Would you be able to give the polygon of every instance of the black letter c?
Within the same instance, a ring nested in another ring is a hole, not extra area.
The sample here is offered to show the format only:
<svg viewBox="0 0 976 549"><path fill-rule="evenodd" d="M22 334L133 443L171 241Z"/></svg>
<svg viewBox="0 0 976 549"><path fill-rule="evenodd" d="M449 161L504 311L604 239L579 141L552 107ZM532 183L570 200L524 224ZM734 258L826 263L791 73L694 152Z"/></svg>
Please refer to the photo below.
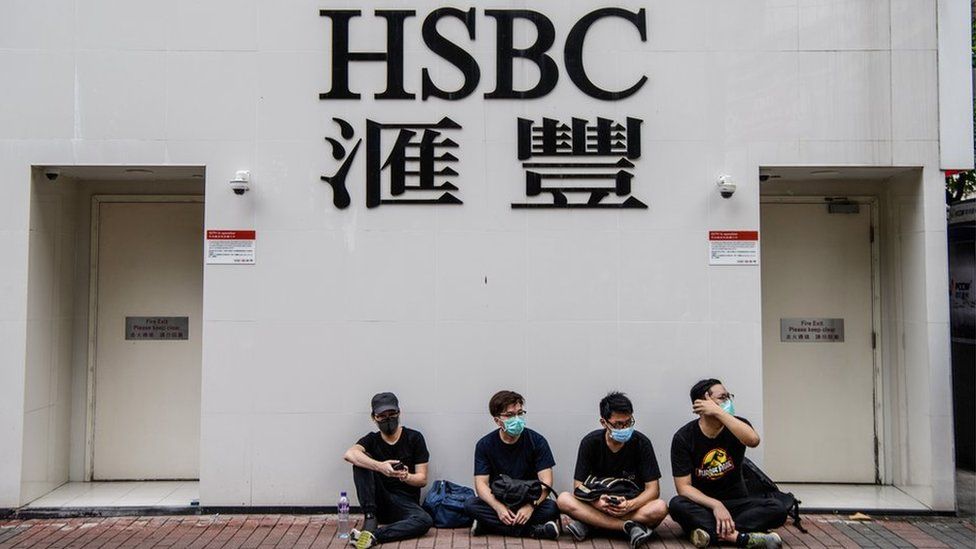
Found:
<svg viewBox="0 0 976 549"><path fill-rule="evenodd" d="M567 39L564 52L566 68L571 79L578 88L589 96L603 100L619 100L630 96L640 90L647 80L646 74L639 81L628 89L616 92L604 90L593 83L586 74L582 59L584 42L589 29L597 20L607 17L620 17L630 22L638 29L642 42L646 42L646 28L645 9L641 9L635 13L619 8L602 8L589 13L578 21L571 30Z"/></svg>

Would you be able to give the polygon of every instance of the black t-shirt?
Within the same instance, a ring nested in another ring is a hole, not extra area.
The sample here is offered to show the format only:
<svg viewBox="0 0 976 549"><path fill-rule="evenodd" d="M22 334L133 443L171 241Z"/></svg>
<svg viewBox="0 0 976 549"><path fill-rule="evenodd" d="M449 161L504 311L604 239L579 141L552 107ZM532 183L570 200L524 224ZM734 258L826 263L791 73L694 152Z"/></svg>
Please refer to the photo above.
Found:
<svg viewBox="0 0 976 549"><path fill-rule="evenodd" d="M722 501L746 497L747 493L743 479L742 464L746 448L728 428L723 428L714 439L709 438L702 432L697 418L678 429L673 438L671 452L672 471L674 478L691 475L692 485L708 496ZM746 423L752 426L746 418L736 417Z"/></svg>
<svg viewBox="0 0 976 549"><path fill-rule="evenodd" d="M502 441L498 430L490 432L478 441L475 448L474 475L489 475L489 483L502 474L521 480L537 480L538 472L555 466L555 461L550 446L544 437L527 427L513 444Z"/></svg>
<svg viewBox="0 0 976 549"><path fill-rule="evenodd" d="M618 452L612 452L605 439L605 430L596 430L586 435L580 442L574 477L575 480L583 482L590 475L601 477L626 478L635 482L643 489L645 483L659 479L661 475L654 450L650 440L642 433L635 431L632 436Z"/></svg>
<svg viewBox="0 0 976 549"><path fill-rule="evenodd" d="M428 463L429 459L429 453L423 435L418 431L403 427L400 437L395 444L389 444L383 440L380 432L372 432L362 437L357 444L363 447L368 455L373 459L379 461L398 460L408 466L410 472L414 474L416 465ZM398 479L383 476L382 481L388 491L404 494L419 502L421 489L406 484Z"/></svg>

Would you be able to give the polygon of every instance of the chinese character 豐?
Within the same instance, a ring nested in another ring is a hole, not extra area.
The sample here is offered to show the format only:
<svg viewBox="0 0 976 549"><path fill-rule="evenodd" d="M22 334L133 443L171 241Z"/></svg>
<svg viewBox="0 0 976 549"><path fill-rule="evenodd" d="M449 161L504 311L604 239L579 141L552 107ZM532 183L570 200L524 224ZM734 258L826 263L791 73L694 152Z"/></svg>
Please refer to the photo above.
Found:
<svg viewBox="0 0 976 549"><path fill-rule="evenodd" d="M624 125L605 118L598 118L592 126L586 119L574 118L569 126L554 119L544 118L540 126L530 120L518 118L518 157L525 171L526 196L535 197L545 194L551 195L551 202L512 203L512 208L631 208L646 209L648 205L631 195L634 163L641 155L641 120L628 117ZM621 202L608 199L611 193L618 197L628 197ZM570 199L575 195L582 195L582 199Z"/></svg>

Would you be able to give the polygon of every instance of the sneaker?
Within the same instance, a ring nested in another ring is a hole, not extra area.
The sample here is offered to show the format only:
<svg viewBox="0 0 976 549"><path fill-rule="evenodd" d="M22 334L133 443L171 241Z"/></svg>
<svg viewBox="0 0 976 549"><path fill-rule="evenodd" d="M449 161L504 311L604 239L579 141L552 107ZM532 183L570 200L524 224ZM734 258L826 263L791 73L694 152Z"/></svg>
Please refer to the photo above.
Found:
<svg viewBox="0 0 976 549"><path fill-rule="evenodd" d="M360 532L359 533L355 545L356 549L368 549L378 544L377 543L374 536L370 531L365 530Z"/></svg>
<svg viewBox="0 0 976 549"><path fill-rule="evenodd" d="M751 549L780 549L782 546L782 540L778 533L748 533L745 547Z"/></svg>
<svg viewBox="0 0 976 549"><path fill-rule="evenodd" d="M629 541L631 549L637 549L648 543L653 535L653 530L645 526L633 521L627 521L624 525L624 530L629 537Z"/></svg>
<svg viewBox="0 0 976 549"><path fill-rule="evenodd" d="M532 526L530 533L530 537L534 539L547 540L557 540L559 536L560 532L559 526L556 521L550 521L543 524Z"/></svg>
<svg viewBox="0 0 976 549"><path fill-rule="evenodd" d="M700 549L708 547L710 545L711 541L710 535L703 529L700 528L693 530L690 536L690 541L695 547Z"/></svg>
<svg viewBox="0 0 976 549"><path fill-rule="evenodd" d="M349 534L348 541L349 544L354 546L360 535L361 531L352 527Z"/></svg>
<svg viewBox="0 0 976 549"><path fill-rule="evenodd" d="M476 518L472 523L471 529L470 530L470 534L472 537L485 535L487 533L479 526L481 526Z"/></svg>
<svg viewBox="0 0 976 549"><path fill-rule="evenodd" d="M585 541L589 535L589 526L578 520L573 520L566 526L566 530L571 534L575 541L580 542Z"/></svg>

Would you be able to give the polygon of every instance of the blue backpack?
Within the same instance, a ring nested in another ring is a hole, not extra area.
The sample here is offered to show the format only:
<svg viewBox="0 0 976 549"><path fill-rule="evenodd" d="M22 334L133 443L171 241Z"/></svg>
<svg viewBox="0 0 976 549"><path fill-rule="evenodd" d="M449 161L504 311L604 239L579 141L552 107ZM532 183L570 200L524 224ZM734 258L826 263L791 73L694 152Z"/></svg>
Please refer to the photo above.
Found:
<svg viewBox="0 0 976 549"><path fill-rule="evenodd" d="M470 488L456 484L452 482L443 480L436 480L424 499L423 508L431 515L435 528L454 528L469 527L474 520L464 513L464 504L467 499L475 496L475 492Z"/></svg>

